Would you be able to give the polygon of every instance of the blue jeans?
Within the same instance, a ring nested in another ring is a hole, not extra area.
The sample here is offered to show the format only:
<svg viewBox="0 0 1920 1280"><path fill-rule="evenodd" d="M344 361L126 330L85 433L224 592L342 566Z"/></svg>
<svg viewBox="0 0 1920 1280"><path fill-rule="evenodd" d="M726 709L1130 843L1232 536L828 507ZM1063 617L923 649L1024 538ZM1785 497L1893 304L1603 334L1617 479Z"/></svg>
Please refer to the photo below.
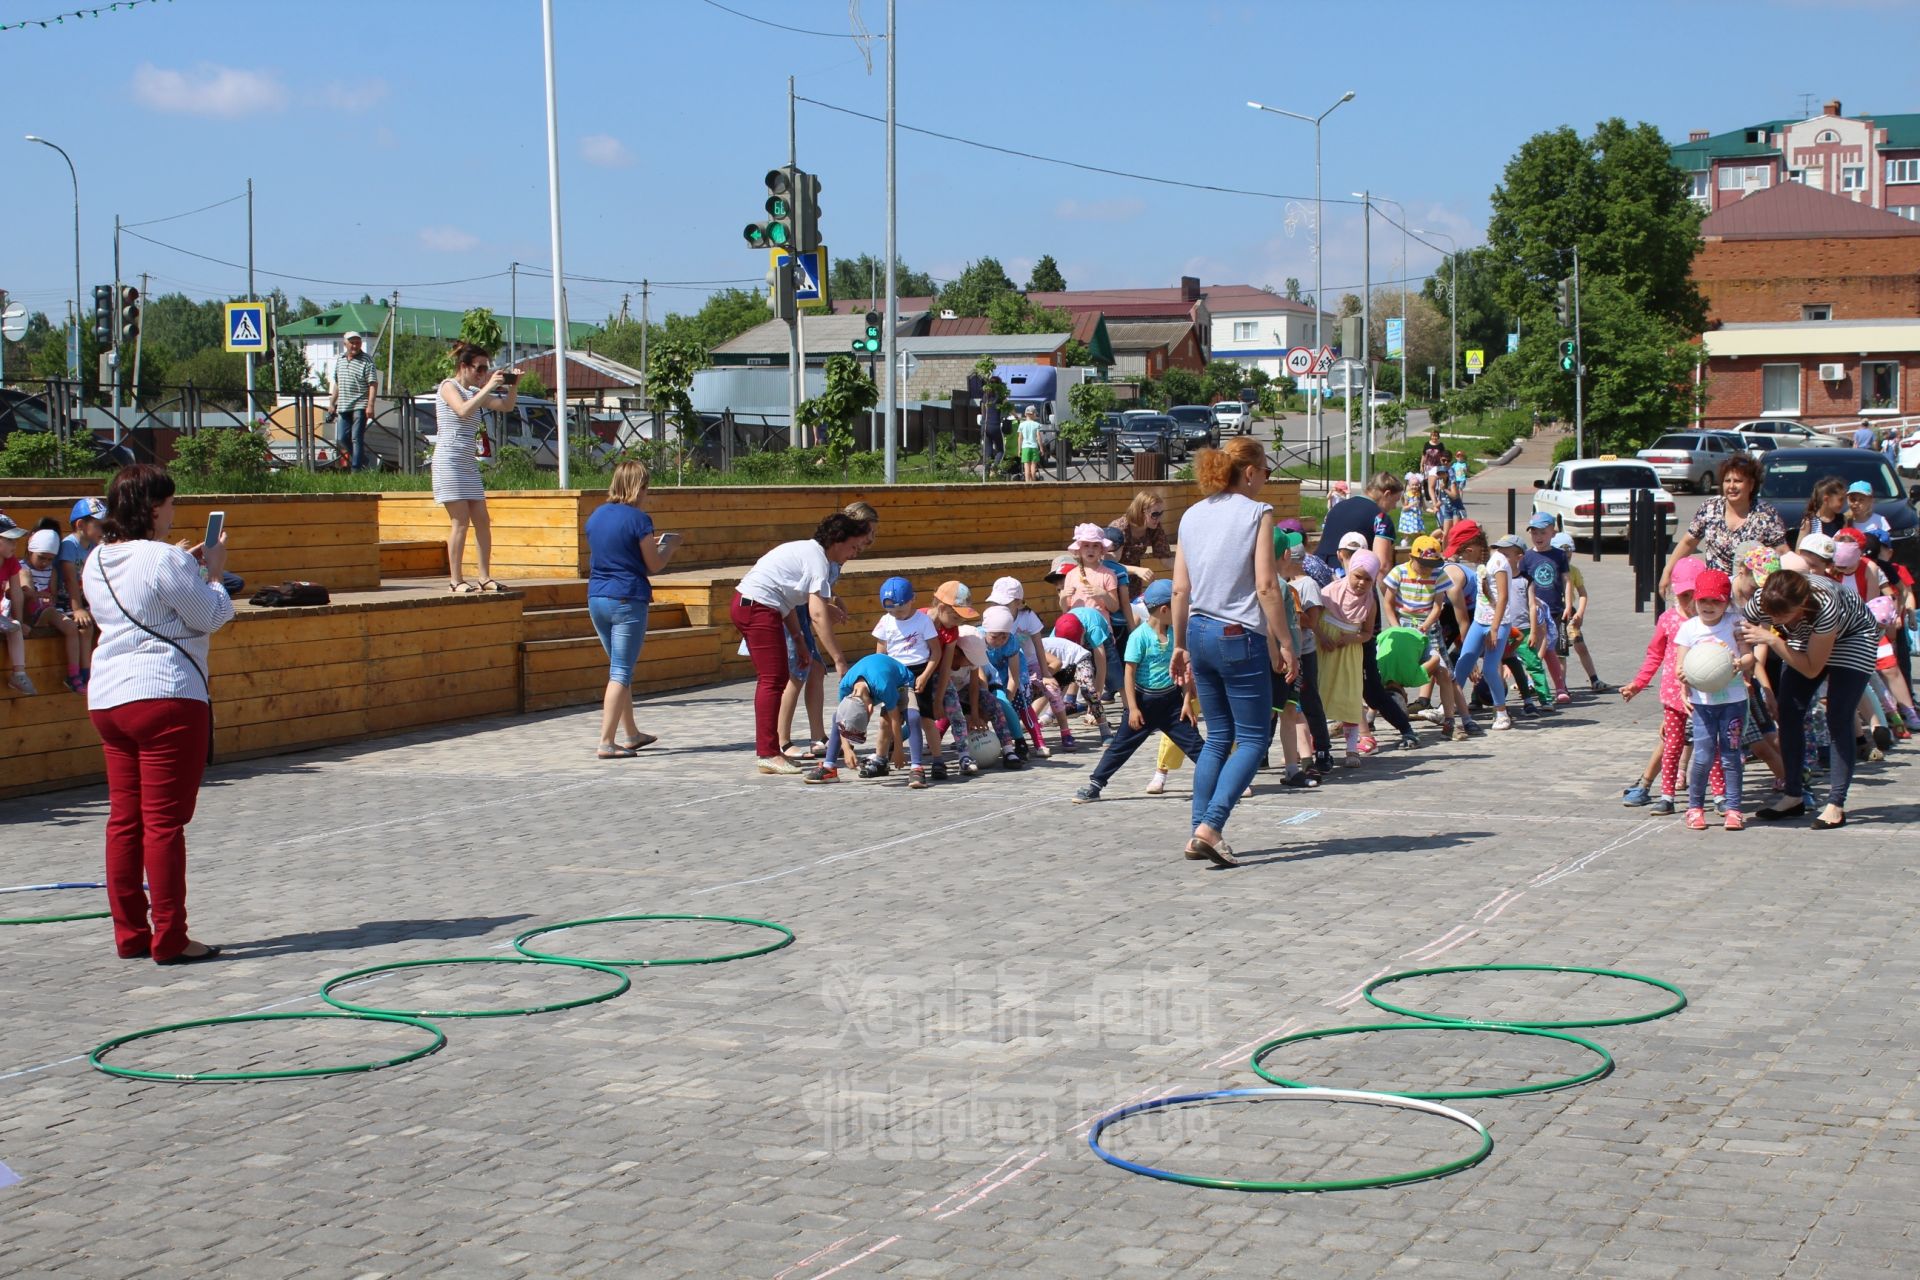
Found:
<svg viewBox="0 0 1920 1280"><path fill-rule="evenodd" d="M1711 769L1717 758L1723 769L1727 812L1740 812L1742 803L1743 772L1742 725L1748 709L1745 700L1721 705L1691 704L1691 717L1693 753L1688 779L1689 809L1703 809Z"/></svg>
<svg viewBox="0 0 1920 1280"><path fill-rule="evenodd" d="M366 409L340 409L337 415L337 451L348 463L352 470L360 470L365 462L365 437L367 422Z"/></svg>
<svg viewBox="0 0 1920 1280"><path fill-rule="evenodd" d="M1462 641L1459 659L1454 666L1453 675L1455 683L1464 689L1471 689L1470 681L1476 661L1481 664L1484 677L1495 708L1505 707L1507 692L1501 669L1504 644L1507 633L1507 627L1499 627L1497 639L1493 637L1493 627L1475 621Z"/></svg>
<svg viewBox="0 0 1920 1280"><path fill-rule="evenodd" d="M1227 623L1198 613L1190 618L1186 637L1197 693L1206 725L1205 746L1196 761L1191 815L1194 826L1207 825L1222 832L1238 799L1248 787L1265 754L1271 734L1272 669L1264 635L1248 630L1226 634Z"/></svg>
<svg viewBox="0 0 1920 1280"><path fill-rule="evenodd" d="M589 613L599 639L610 658L609 682L630 686L634 666L641 652L646 634L650 602L624 597L590 596L588 601Z"/></svg>

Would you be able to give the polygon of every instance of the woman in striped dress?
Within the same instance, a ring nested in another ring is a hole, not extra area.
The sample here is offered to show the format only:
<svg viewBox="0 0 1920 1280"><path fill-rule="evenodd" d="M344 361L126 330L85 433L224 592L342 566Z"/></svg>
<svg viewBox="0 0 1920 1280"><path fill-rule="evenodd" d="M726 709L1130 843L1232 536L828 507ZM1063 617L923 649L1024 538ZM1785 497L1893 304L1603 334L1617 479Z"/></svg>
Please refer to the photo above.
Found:
<svg viewBox="0 0 1920 1280"><path fill-rule="evenodd" d="M1825 807L1811 825L1820 830L1844 827L1846 803L1855 760L1852 725L1876 663L1879 629L1861 601L1825 578L1784 570L1772 573L1746 607L1742 637L1767 664L1775 693L1785 774L1784 793L1756 812L1761 819L1776 820L1805 812L1803 736L1807 714L1823 681L1827 688L1827 715L1833 729L1830 786Z"/></svg>
<svg viewBox="0 0 1920 1280"><path fill-rule="evenodd" d="M483 486L476 459L476 440L480 409L512 410L517 400L517 371L493 370L490 353L469 343L457 342L452 352L455 375L439 384L436 408L436 440L432 460L432 490L435 500L445 506L451 522L447 544L450 586L452 593L497 592L505 589L490 575L491 531ZM468 527L474 532L480 582L467 582L462 569Z"/></svg>

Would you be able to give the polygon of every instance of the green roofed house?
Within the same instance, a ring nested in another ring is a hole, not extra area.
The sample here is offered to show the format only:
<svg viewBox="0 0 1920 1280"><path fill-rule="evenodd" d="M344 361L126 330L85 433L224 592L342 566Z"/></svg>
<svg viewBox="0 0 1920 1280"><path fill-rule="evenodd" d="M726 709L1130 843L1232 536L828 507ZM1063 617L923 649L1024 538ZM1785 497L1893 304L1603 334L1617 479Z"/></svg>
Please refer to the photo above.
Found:
<svg viewBox="0 0 1920 1280"><path fill-rule="evenodd" d="M1699 129L1671 149L1672 163L1689 177L1692 197L1710 214L1761 190L1790 181L1920 222L1920 114L1843 116L1839 100L1829 100L1820 115L1805 120L1771 119L1715 135Z"/></svg>
<svg viewBox="0 0 1920 1280"><path fill-rule="evenodd" d="M323 376L332 385L335 361L344 351L344 335L349 332L360 332L370 355L378 355L380 338L387 326L391 308L384 302L346 304L279 328L278 337L299 342L316 382ZM394 314L400 332L442 339L450 343L459 335L463 311L400 306ZM510 317L496 314L504 338L511 337L520 348L549 349L554 345L554 323L548 318L521 316L514 323L514 334L507 335ZM569 324L569 344L582 344L599 330L595 324L576 322Z"/></svg>

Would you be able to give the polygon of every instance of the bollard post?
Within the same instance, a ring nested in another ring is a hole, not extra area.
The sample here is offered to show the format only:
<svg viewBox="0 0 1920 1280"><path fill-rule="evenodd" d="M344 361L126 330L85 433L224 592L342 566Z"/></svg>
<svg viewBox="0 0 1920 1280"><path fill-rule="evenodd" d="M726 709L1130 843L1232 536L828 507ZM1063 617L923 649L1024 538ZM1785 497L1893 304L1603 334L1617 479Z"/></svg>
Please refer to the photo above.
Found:
<svg viewBox="0 0 1920 1280"><path fill-rule="evenodd" d="M1604 509L1602 501L1602 490L1597 487L1593 490L1593 503L1594 507L1592 541L1592 561L1599 564L1602 558L1601 538L1602 534L1602 516Z"/></svg>
<svg viewBox="0 0 1920 1280"><path fill-rule="evenodd" d="M1516 490L1510 487L1506 490L1507 498L1507 534L1513 534L1517 532L1516 519Z"/></svg>

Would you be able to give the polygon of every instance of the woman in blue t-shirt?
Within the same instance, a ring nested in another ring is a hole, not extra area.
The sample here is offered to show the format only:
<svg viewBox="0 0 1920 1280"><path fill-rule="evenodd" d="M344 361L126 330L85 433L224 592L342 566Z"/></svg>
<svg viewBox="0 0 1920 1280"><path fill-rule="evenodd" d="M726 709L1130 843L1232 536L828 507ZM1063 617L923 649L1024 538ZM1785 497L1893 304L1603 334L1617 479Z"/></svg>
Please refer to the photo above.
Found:
<svg viewBox="0 0 1920 1280"><path fill-rule="evenodd" d="M634 718L629 684L645 638L651 595L650 575L664 570L679 545L680 533L655 534L652 518L643 510L650 473L642 462L622 461L614 470L607 502L590 514L585 527L591 562L588 603L590 617L610 662L609 679L603 699L602 729L597 754L600 759L632 758L639 749L658 741L655 735L639 733ZM616 742L616 730L625 729L625 740Z"/></svg>

